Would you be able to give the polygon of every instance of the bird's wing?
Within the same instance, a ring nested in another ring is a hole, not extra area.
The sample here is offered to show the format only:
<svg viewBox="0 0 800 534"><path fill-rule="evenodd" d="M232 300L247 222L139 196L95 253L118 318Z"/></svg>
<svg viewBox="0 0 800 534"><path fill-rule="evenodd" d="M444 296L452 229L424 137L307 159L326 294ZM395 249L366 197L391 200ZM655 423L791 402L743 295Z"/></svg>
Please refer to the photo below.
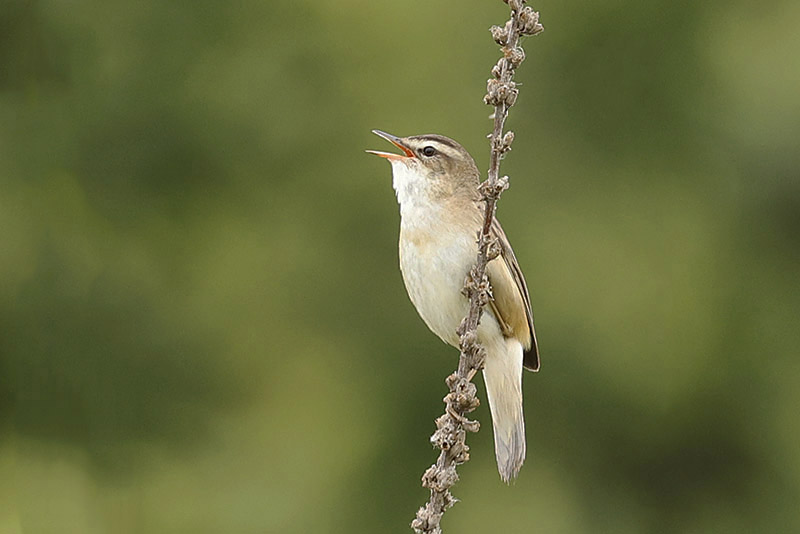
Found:
<svg viewBox="0 0 800 534"><path fill-rule="evenodd" d="M498 321L506 337L514 337L520 341L525 349L523 363L528 370L539 371L539 355L529 294L524 277L513 251L499 221L495 218L492 223L491 230L492 236L497 239L501 249L501 255L487 265L487 272L492 287L494 300L490 301L490 307Z"/></svg>

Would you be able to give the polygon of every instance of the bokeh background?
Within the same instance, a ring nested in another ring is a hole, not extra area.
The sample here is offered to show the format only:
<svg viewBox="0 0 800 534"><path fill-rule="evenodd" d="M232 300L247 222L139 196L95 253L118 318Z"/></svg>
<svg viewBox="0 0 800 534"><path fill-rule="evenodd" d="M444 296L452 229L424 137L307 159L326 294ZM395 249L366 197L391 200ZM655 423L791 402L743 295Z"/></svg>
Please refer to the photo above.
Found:
<svg viewBox="0 0 800 534"><path fill-rule="evenodd" d="M418 479L436 455L427 443L457 354L427 331L405 295L397 263L398 212L386 162L364 154L364 148L389 148L369 131L377 127L397 134L440 133L459 139L486 169L490 109L482 104L486 77L499 52L486 29L508 17L503 2L407 0L401 3L359 0L210 2L11 0L0 5L0 533L285 533L404 532L426 495ZM444 517L445 532L635 533L800 532L800 142L800 2L785 0L720 2L544 0L534 4L547 31L525 42L528 58L518 73L522 94L508 121L518 138L502 169L513 181L498 210L530 283L542 353L542 372L525 376L529 458L515 486L503 486L495 470L490 431L470 436L473 456L454 492L462 501ZM476 414L488 429L489 412L482 406Z"/></svg>

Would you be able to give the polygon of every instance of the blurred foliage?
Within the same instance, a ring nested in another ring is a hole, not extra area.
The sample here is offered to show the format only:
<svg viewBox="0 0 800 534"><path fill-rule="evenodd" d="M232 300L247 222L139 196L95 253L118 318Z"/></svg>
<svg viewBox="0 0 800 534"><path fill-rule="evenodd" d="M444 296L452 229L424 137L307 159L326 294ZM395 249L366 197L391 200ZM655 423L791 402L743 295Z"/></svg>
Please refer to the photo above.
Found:
<svg viewBox="0 0 800 534"><path fill-rule="evenodd" d="M407 300L396 264L397 211L386 163L362 154L365 148L387 148L368 131L376 127L402 135L437 132L459 139L485 168L489 109L481 103L486 76L499 54L486 29L506 19L506 6L497 2L288 2L184 3L10 0L0 9L0 533L409 532L407 525L426 496L418 477L435 457L427 442L457 353L430 335ZM800 498L800 327L800 97L800 3L776 0L754 6L740 2L543 2L536 4L547 32L526 42L528 59L518 73L522 93L509 121L518 138L502 169L513 179L499 211L530 284L543 356L542 373L525 375L529 458L514 488L502 485L495 471L490 431L471 436L473 455L455 492L462 501L444 520L447 532L800 532Z"/></svg>

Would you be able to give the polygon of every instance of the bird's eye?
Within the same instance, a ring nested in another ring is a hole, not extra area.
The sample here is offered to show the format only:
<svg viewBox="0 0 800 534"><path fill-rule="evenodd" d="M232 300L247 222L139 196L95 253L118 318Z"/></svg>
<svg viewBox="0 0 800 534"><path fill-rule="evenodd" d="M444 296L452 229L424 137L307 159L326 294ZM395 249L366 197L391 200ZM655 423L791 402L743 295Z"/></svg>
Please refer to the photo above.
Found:
<svg viewBox="0 0 800 534"><path fill-rule="evenodd" d="M434 147L430 146L425 146L421 151L421 153L425 156L430 157L436 154L436 150Z"/></svg>

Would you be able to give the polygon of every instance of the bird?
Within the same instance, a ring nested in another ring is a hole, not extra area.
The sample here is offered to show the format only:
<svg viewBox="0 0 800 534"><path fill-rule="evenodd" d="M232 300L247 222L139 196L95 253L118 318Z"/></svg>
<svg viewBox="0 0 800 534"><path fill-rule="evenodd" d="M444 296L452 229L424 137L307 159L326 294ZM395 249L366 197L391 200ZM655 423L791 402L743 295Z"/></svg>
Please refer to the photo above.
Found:
<svg viewBox="0 0 800 534"><path fill-rule="evenodd" d="M400 210L399 261L403 280L410 300L429 329L447 344L459 348L459 336L456 331L469 309L469 301L462 291L468 273L476 262L478 250L477 237L484 220L483 202L479 193L480 174L473 158L464 147L452 139L438 134L429 134L400 137L378 130L372 132L395 145L402 154L371 150L366 151L389 161L392 168L393 184ZM499 243L500 255L488 263L486 271L492 290L492 296L481 319L477 332L478 340L487 350L483 371L493 427L496 460L500 478L508 484L517 477L526 455L525 426L523 412L522 380L523 368L538 372L540 363L530 299L525 279L503 228L495 216L491 223L491 235Z"/></svg>

